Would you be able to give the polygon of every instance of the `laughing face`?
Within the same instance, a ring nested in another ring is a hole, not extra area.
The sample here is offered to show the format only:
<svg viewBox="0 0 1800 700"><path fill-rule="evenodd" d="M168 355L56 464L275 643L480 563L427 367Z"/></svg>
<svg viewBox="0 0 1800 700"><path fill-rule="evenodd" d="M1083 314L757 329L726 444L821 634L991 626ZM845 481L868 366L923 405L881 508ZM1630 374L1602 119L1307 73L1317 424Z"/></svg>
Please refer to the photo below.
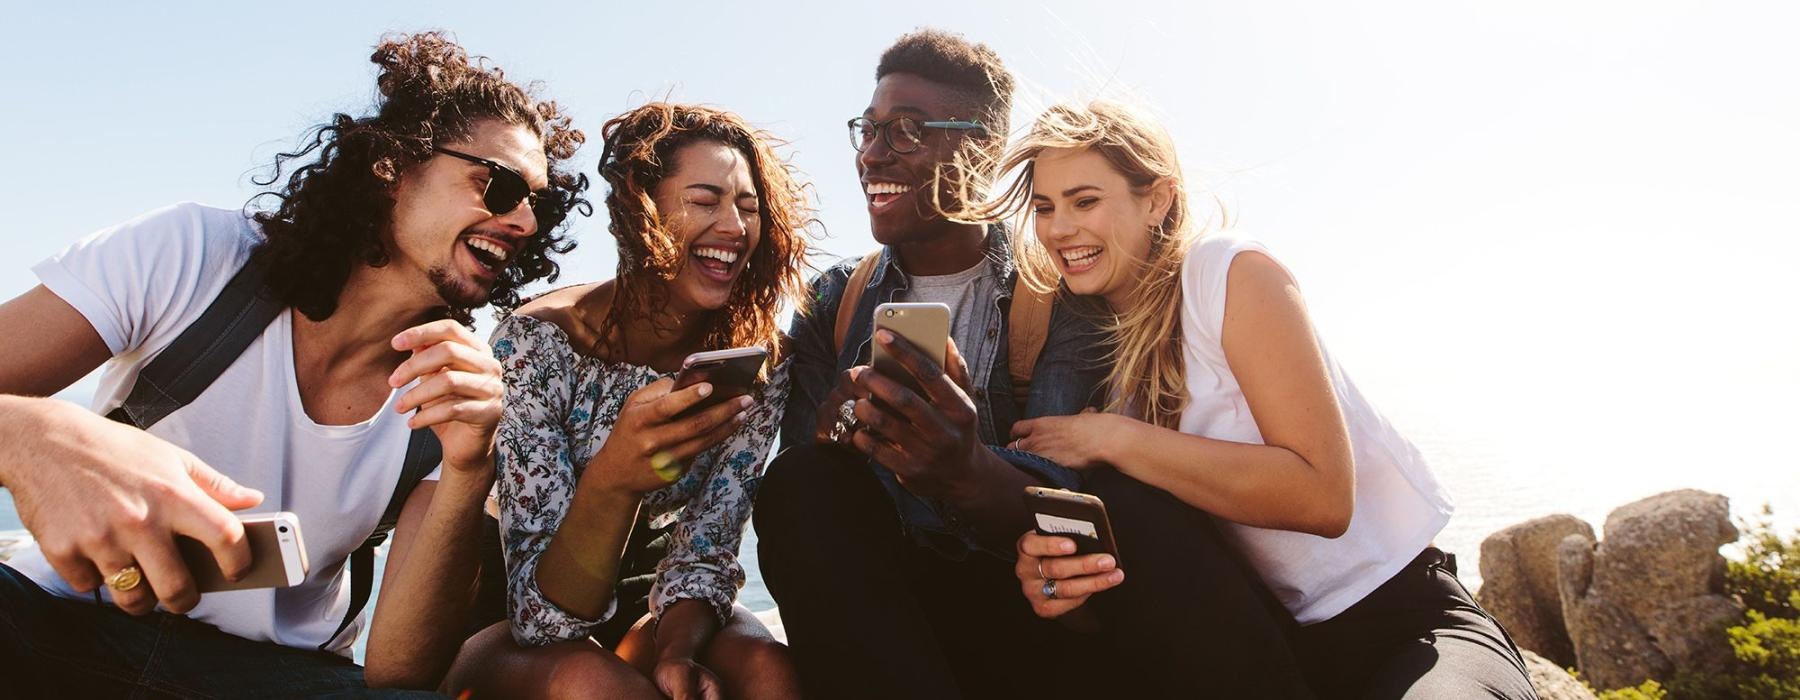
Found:
<svg viewBox="0 0 1800 700"><path fill-rule="evenodd" d="M489 167L440 153L403 173L395 186L390 263L419 271L419 277L444 304L469 309L487 304L496 279L513 260L525 241L537 233L537 219L528 203L521 203L506 212L491 212L484 200L492 175ZM476 123L466 138L438 144L445 148L500 164L523 176L533 192L547 187L547 164L542 141L524 127L493 120Z"/></svg>
<svg viewBox="0 0 1800 700"><path fill-rule="evenodd" d="M748 161L739 150L715 141L700 141L680 147L671 158L674 168L653 187L652 198L667 230L683 242L686 254L683 265L669 285L670 309L680 314L724 309L761 236L761 218L758 194Z"/></svg>
<svg viewBox="0 0 1800 700"><path fill-rule="evenodd" d="M1150 228L1163 220L1172 202L1166 187L1135 188L1104 156L1090 149L1047 149L1033 161L1031 202L1035 233L1073 293L1104 296L1115 310L1123 307L1149 254L1151 245Z"/></svg>
<svg viewBox="0 0 1800 700"><path fill-rule="evenodd" d="M935 227L947 221L934 205L928 189L938 166L952 163L956 150L968 136L964 131L920 128L917 149L899 154L888 142L902 143L899 133L871 138L857 156L856 165L864 191L874 239L882 245L894 245L919 240L930 235ZM879 80L870 105L862 115L892 131L900 128L900 123L887 123L901 116L918 121L974 118L971 109L961 104L947 88L910 73L891 73Z"/></svg>

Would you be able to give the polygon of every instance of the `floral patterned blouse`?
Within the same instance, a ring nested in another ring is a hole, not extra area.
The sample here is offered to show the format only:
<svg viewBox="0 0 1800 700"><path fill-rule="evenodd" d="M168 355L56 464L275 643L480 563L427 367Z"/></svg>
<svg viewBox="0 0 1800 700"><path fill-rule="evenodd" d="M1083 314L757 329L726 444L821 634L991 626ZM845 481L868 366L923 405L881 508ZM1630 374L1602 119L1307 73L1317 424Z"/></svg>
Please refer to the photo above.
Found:
<svg viewBox="0 0 1800 700"><path fill-rule="evenodd" d="M535 646L584 637L612 617L619 606L616 599L598 619L584 619L563 610L543 596L537 585L537 564L566 515L582 473L608 437L629 394L663 376L651 368L604 361L576 352L560 326L522 314L515 314L500 322L492 338L492 349L504 367L505 402L497 440L498 487L513 637L522 645ZM659 618L676 600L693 599L708 602L723 625L746 576L736 557L741 538L788 393L787 363L781 364L760 393L744 424L721 444L697 456L689 470L674 484L646 495L641 507L652 528L674 523L669 551L658 565L649 607Z"/></svg>

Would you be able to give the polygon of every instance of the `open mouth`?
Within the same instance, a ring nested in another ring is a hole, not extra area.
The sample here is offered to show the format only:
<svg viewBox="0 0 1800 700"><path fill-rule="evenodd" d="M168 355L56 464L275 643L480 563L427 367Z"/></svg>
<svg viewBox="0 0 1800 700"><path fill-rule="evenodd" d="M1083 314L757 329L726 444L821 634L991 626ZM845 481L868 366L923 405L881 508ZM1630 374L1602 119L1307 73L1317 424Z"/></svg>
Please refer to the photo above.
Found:
<svg viewBox="0 0 1800 700"><path fill-rule="evenodd" d="M699 272L707 278L720 283L729 283L732 279L734 267L740 256L740 252L735 249L709 246L693 247L690 256Z"/></svg>
<svg viewBox="0 0 1800 700"><path fill-rule="evenodd" d="M1061 249L1057 251L1059 257L1063 265L1065 272L1073 274L1087 271L1096 266L1103 249L1098 246L1081 246Z"/></svg>
<svg viewBox="0 0 1800 700"><path fill-rule="evenodd" d="M490 275L497 274L506 267L512 253L511 249L490 239L474 236L470 236L463 239L463 246L478 265Z"/></svg>
<svg viewBox="0 0 1800 700"><path fill-rule="evenodd" d="M891 182L865 182L865 194L869 201L870 209L878 211L884 209L905 194L912 190L912 186Z"/></svg>

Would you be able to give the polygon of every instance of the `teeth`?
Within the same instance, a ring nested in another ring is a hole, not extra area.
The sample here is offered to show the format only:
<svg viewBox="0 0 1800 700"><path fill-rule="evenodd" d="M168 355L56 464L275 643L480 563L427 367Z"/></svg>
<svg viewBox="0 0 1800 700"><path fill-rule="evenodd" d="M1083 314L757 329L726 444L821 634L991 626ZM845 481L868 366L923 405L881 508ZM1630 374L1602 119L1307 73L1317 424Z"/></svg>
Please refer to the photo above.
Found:
<svg viewBox="0 0 1800 700"><path fill-rule="evenodd" d="M712 259L720 261L728 265L735 263L739 256L737 252L723 249L713 248L697 248L694 254L700 257Z"/></svg>
<svg viewBox="0 0 1800 700"><path fill-rule="evenodd" d="M504 262L507 256L507 252L505 248L491 242L477 238L466 239L466 244L472 249L484 253L495 262Z"/></svg>
<svg viewBox="0 0 1800 700"><path fill-rule="evenodd" d="M875 182L865 183L865 192L870 195L883 194L901 194L909 191L913 188L909 186L896 183Z"/></svg>
<svg viewBox="0 0 1800 700"><path fill-rule="evenodd" d="M1075 265L1091 259L1097 256L1103 250L1099 247L1092 246L1079 248L1067 249L1058 252L1069 265Z"/></svg>

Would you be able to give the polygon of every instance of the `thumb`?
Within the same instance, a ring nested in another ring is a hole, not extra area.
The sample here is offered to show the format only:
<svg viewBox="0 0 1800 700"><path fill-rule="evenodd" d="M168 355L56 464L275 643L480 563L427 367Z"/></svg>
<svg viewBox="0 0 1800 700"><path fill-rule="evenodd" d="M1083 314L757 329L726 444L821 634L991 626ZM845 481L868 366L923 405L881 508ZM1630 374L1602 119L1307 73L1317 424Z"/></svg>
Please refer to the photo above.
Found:
<svg viewBox="0 0 1800 700"><path fill-rule="evenodd" d="M196 456L188 455L185 461L189 478L207 495L229 510L240 510L253 507L261 503L265 494L255 489L245 487L200 461Z"/></svg>

